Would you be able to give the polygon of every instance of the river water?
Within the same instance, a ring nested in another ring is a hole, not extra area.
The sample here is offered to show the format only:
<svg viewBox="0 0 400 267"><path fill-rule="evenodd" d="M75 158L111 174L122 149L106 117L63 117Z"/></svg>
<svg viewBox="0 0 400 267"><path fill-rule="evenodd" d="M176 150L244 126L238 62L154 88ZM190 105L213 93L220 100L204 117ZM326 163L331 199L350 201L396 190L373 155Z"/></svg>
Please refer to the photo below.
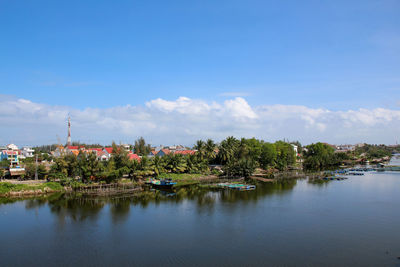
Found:
<svg viewBox="0 0 400 267"><path fill-rule="evenodd" d="M50 197L19 201L0 200L0 266L108 266L112 265L127 266L215 266L392 266L400 266L400 213L400 173L390 172L371 172L361 176L353 176L346 180L314 184L304 180L296 180L273 184L257 184L257 190L246 192L218 191L206 191L200 188L182 189L172 196L166 196L160 193L149 192L140 197L124 197L109 199L92 199L55 195Z"/></svg>

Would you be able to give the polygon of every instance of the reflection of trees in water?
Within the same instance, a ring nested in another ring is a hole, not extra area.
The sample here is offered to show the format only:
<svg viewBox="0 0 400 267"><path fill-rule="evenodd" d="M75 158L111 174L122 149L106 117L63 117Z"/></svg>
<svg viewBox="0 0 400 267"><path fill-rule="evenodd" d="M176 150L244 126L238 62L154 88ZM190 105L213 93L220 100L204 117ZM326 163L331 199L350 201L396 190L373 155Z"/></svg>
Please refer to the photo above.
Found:
<svg viewBox="0 0 400 267"><path fill-rule="evenodd" d="M45 205L50 201L56 200L62 196L64 194L62 193L54 193L54 194L43 196L33 198L25 200L25 207L27 210L41 207Z"/></svg>
<svg viewBox="0 0 400 267"><path fill-rule="evenodd" d="M99 212L101 211L105 204L105 201L101 199L95 199L87 198L72 196L63 195L55 199L48 199L48 205L52 213L57 215L60 223L64 224L67 218L69 218L76 222L81 222L86 220L95 221L98 219Z"/></svg>
<svg viewBox="0 0 400 267"><path fill-rule="evenodd" d="M330 182L333 182L330 180L314 179L308 179L308 184L313 185L313 186L322 188L323 187L327 187Z"/></svg>
<svg viewBox="0 0 400 267"><path fill-rule="evenodd" d="M129 216L131 206L139 206L145 209L150 203L157 204L168 202L178 204L184 201L190 201L196 204L198 213L213 212L217 201L235 203L233 202L252 203L269 196L287 194L293 189L297 182L296 180L285 180L274 183L257 183L256 189L252 191L218 190L212 190L197 186L192 186L180 188L175 191L166 192L158 191L145 191L133 196L126 196L111 198L88 198L77 195L63 194L61 193L48 196L25 200L25 205L26 209L33 209L47 204L51 212L57 216L60 225L64 225L68 218L76 222L91 221L97 221L101 210L108 204L110 208L110 213L113 223L119 223L125 221Z"/></svg>
<svg viewBox="0 0 400 267"><path fill-rule="evenodd" d="M110 210L111 216L113 223L121 223L125 221L128 217L129 216L131 203L130 204L129 198L123 197L121 198L116 198L110 199Z"/></svg>
<svg viewBox="0 0 400 267"><path fill-rule="evenodd" d="M297 179L292 179L288 180L282 180L278 182L266 183L260 182L256 184L256 189L251 191L247 191L225 190L221 191L220 197L221 201L228 202L235 202L240 201L244 203L249 202L255 202L266 197L276 195L283 195L289 193L294 188L297 183Z"/></svg>

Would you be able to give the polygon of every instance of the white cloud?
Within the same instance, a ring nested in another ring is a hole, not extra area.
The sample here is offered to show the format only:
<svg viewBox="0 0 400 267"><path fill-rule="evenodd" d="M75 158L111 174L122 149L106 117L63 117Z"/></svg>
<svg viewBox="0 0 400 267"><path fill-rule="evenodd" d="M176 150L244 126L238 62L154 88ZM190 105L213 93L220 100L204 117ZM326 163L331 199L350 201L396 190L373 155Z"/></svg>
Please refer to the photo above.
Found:
<svg viewBox="0 0 400 267"><path fill-rule="evenodd" d="M0 143L33 144L56 143L56 135L66 136L66 119L69 113L72 119L72 138L79 141L106 144L112 141L133 142L138 136L143 136L154 145L163 144L183 144L190 145L200 138L213 138L217 142L230 135L238 137L255 137L270 141L286 138L292 140L299 140L304 143L319 141L334 143L355 143L359 142L382 143L394 143L400 133L400 111L381 108L334 111L320 108L316 109L298 105L275 105L251 106L244 98L238 97L219 103L181 97L175 100L165 100L160 98L149 101L143 106L135 106L127 105L104 109L96 108L76 109L69 107L57 106L35 103L25 99L16 99L8 96L0 95Z"/></svg>

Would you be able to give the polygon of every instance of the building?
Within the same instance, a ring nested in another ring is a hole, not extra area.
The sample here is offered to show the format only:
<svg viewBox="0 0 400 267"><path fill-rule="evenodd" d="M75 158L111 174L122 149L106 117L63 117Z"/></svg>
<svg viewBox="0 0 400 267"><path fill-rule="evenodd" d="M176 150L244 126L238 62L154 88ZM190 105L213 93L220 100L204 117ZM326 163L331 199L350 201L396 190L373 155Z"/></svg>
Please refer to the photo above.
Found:
<svg viewBox="0 0 400 267"><path fill-rule="evenodd" d="M335 152L344 152L353 151L355 150L355 146L353 145L346 144L344 145L338 145L337 147L337 151Z"/></svg>
<svg viewBox="0 0 400 267"><path fill-rule="evenodd" d="M174 154L189 155L193 155L197 152L194 150L178 150L174 152Z"/></svg>
<svg viewBox="0 0 400 267"><path fill-rule="evenodd" d="M291 144L296 155L298 154L298 146L293 144Z"/></svg>
<svg viewBox="0 0 400 267"><path fill-rule="evenodd" d="M146 156L148 157L152 157L156 156L157 153L154 149L153 151L149 151L151 152Z"/></svg>
<svg viewBox="0 0 400 267"><path fill-rule="evenodd" d="M133 153L134 152L129 152L128 157L130 160L135 160L139 162L141 161L140 155L139 157L138 155Z"/></svg>
<svg viewBox="0 0 400 267"><path fill-rule="evenodd" d="M30 158L34 156L33 153L34 155L34 150L30 147L23 147L23 149L21 151L22 155L26 158Z"/></svg>
<svg viewBox="0 0 400 267"><path fill-rule="evenodd" d="M83 149L84 151L84 147L72 146L67 146L65 150L66 154L72 154L76 156L78 156L78 155L80 151L81 150Z"/></svg>
<svg viewBox="0 0 400 267"><path fill-rule="evenodd" d="M160 157L170 154L172 152L168 149L160 149L162 150L158 151L156 155Z"/></svg>
<svg viewBox="0 0 400 267"><path fill-rule="evenodd" d="M7 150L11 150L16 151L18 150L18 146L17 146L14 144L10 144L6 146Z"/></svg>
<svg viewBox="0 0 400 267"><path fill-rule="evenodd" d="M111 157L113 153L113 148L111 147L105 147L104 149L103 147L104 156L105 160L109 160Z"/></svg>
<svg viewBox="0 0 400 267"><path fill-rule="evenodd" d="M7 150L3 150L0 155L0 160L6 160L10 161L10 167L13 168L18 166L19 164L19 162L18 151Z"/></svg>
<svg viewBox="0 0 400 267"><path fill-rule="evenodd" d="M104 153L103 148L89 148L84 152L89 153L95 153L98 160L101 161L106 161L108 160L108 156L107 158L105 151Z"/></svg>
<svg viewBox="0 0 400 267"><path fill-rule="evenodd" d="M56 151L52 151L51 153L54 157L58 158L65 155L66 153L65 148L63 146L59 145L55 150Z"/></svg>

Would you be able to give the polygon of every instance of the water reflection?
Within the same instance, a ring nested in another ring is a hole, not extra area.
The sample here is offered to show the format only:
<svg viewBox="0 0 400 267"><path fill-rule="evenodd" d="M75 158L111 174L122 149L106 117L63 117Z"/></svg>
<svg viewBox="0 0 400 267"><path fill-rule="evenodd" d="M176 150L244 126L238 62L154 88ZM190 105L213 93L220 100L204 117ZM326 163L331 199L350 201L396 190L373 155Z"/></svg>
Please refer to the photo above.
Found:
<svg viewBox="0 0 400 267"><path fill-rule="evenodd" d="M110 198L90 198L77 194L61 194L23 200L4 200L0 203L20 201L14 204L0 204L0 227L8 230L3 232L0 244L0 259L3 266L30 265L50 266L59 261L63 266L114 265L130 266L135 265L197 265L201 266L220 265L261 266L266 262L270 265L296 266L300 262L306 262L313 266L324 266L327 261L333 266L396 266L400 235L397 230L400 220L398 213L400 173L371 173L361 177L352 177L343 182L331 181L310 184L305 180L286 180L274 183L258 183L254 191L211 190L200 186L181 188L173 192L146 191L135 196L122 196ZM12 251L24 251L24 257L14 257Z"/></svg>
<svg viewBox="0 0 400 267"><path fill-rule="evenodd" d="M178 204L187 201L193 202L199 214L205 213L213 213L216 202L229 203L239 202L246 205L276 195L281 195L290 193L297 183L297 180L284 180L276 183L258 183L256 189L252 191L212 190L199 186L195 186L180 188L173 192L157 191L148 190L133 196L123 196L108 198L92 198L84 197L78 194L54 194L47 197L43 197L25 200L25 209L35 209L48 204L51 212L57 216L60 225L65 224L67 219L77 222L98 220L100 212L108 205L112 223L121 223L127 220L130 212L131 206L137 206L145 208L152 204L158 205L164 202L174 203Z"/></svg>

